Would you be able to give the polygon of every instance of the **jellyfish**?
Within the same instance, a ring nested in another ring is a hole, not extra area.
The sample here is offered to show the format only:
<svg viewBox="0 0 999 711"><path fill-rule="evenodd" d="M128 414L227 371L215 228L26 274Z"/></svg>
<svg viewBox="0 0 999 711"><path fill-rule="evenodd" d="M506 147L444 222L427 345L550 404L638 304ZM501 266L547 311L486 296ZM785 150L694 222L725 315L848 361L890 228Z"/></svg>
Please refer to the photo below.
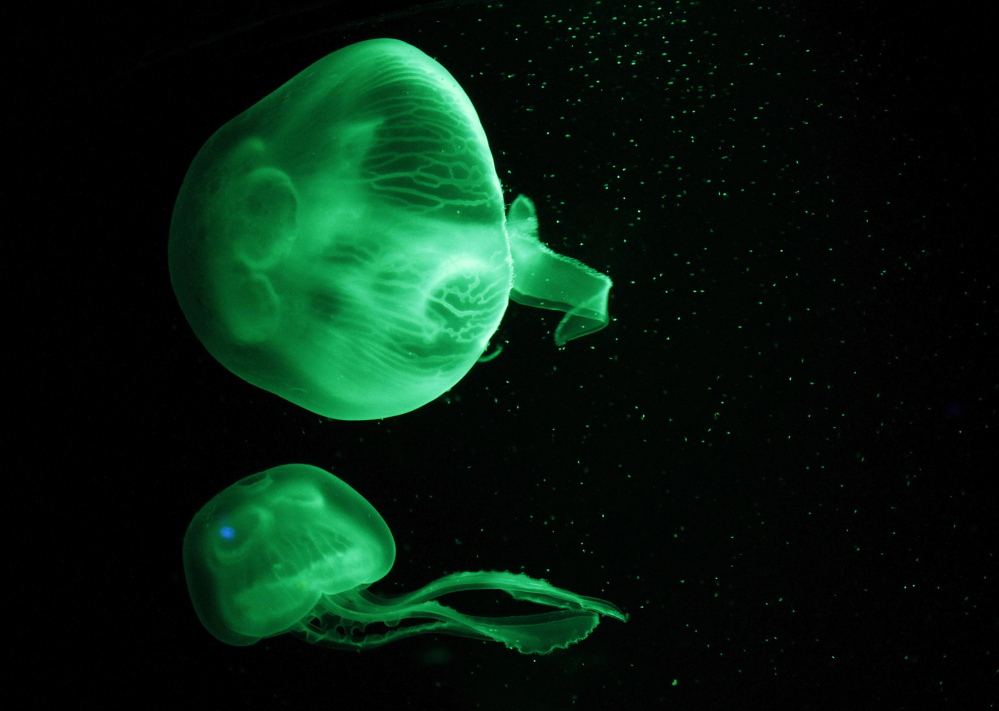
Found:
<svg viewBox="0 0 999 711"><path fill-rule="evenodd" d="M199 151L185 177L173 210L168 251L171 281L182 310L200 341L221 364L243 379L320 415L343 420L377 419L414 411L453 387L484 353L510 301L565 312L554 334L558 346L606 326L610 278L570 258L555 253L539 241L536 210L530 198L518 195L505 215L503 194L483 128L468 97L445 68L416 48L399 40L377 39L351 45L320 59L218 130Z"/></svg>
<svg viewBox="0 0 999 711"><path fill-rule="evenodd" d="M248 476L220 492L197 513L188 527L183 544L183 561L188 588L197 616L211 635L230 645L244 646L275 635L293 633L311 643L332 647L361 650L429 632L497 641L518 652L544 654L584 639L597 626L600 614L624 621L627 616L609 602L576 594L520 573L488 571L454 573L443 577L414 592L390 597L375 595L368 587L389 573L395 558L395 545L390 529L374 507L345 482L321 468L304 464L287 464ZM499 590L517 599L549 607L546 612L506 617L482 617L463 614L436 599L457 591Z"/></svg>

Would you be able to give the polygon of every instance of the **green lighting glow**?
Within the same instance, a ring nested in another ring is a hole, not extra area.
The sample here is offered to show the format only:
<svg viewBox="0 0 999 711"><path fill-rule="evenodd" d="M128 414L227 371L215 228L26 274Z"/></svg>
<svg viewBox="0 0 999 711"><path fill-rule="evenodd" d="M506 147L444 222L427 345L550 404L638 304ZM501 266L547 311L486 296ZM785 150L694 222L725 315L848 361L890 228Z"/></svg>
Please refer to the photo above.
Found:
<svg viewBox="0 0 999 711"><path fill-rule="evenodd" d="M498 641L519 652L543 654L584 639L597 625L601 614L625 621L627 616L609 602L575 594L522 574L483 571L449 574L414 592L390 598L379 597L367 589L391 570L395 557L395 544L388 526L369 502L343 481L318 467L291 463L246 477L220 492L195 515L185 535L183 550L185 573L194 608L203 625L218 639L231 645L250 645L262 638L291 632L312 643L338 648L365 649L427 632ZM471 590L500 590L516 599L556 608L547 612L509 617L478 617L465 615L435 600L446 594ZM381 632L367 629L379 622Z"/></svg>
<svg viewBox="0 0 999 711"><path fill-rule="evenodd" d="M181 187L171 223L169 253L171 281L185 316L208 351L238 377L321 415L346 420L374 419L406 413L424 405L454 386L483 354L510 301L566 312L554 335L558 345L606 326L609 278L540 244L534 205L524 195L516 198L505 216L503 194L483 128L465 92L438 62L398 39L378 39L353 44L318 61L219 129L198 152Z"/></svg>

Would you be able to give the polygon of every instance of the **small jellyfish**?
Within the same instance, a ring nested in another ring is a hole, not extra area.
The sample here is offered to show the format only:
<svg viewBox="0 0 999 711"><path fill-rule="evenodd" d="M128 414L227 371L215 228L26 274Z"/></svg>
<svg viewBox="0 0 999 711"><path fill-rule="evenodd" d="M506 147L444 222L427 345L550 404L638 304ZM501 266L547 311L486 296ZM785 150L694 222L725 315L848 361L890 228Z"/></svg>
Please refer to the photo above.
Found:
<svg viewBox="0 0 999 711"><path fill-rule="evenodd" d="M424 405L455 385L483 354L510 301L566 312L554 335L558 345L606 326L610 278L541 245L533 202L519 195L505 215L503 195L486 137L473 106L457 82L438 62L398 39L377 39L351 45L319 60L218 130L198 152L179 191L170 228L169 263L172 284L187 320L210 353L235 375L320 415L347 420L375 419L406 413Z"/></svg>
<svg viewBox="0 0 999 711"><path fill-rule="evenodd" d="M625 621L627 617L610 602L574 594L523 574L481 571L449 574L412 593L389 597L377 596L367 588L390 572L395 558L395 542L386 523L370 503L343 481L318 467L302 464L288 464L246 477L220 492L193 517L182 544L185 573L194 609L206 629L219 640L234 645L251 645L261 638L293 632L309 642L337 648L365 649L428 632L497 641L520 652L544 654L586 638L597 625L601 614ZM469 590L501 590L516 599L550 607L548 612L507 617L482 617L463 614L437 601L442 595Z"/></svg>

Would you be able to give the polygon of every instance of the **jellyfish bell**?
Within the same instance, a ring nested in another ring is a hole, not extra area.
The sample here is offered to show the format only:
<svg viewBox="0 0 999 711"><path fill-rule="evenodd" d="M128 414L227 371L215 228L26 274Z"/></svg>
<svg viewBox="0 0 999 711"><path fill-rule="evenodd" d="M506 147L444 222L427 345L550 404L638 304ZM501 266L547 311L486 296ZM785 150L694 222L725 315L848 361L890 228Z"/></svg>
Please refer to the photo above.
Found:
<svg viewBox="0 0 999 711"><path fill-rule="evenodd" d="M385 577L395 561L395 544L390 530L378 512L345 482L313 466L285 465L246 477L223 490L193 518L184 540L184 563L190 594L200 620L216 638L233 645L246 645L292 628L315 607L322 594L336 595Z"/></svg>
<svg viewBox="0 0 999 711"><path fill-rule="evenodd" d="M388 526L370 503L343 481L322 469L301 463L276 467L236 482L211 499L193 518L184 537L183 552L185 574L194 609L205 628L218 640L241 647L271 636L292 632L310 642L335 648L366 649L420 634L438 633L496 641L524 653L546 653L582 640L596 627L601 614L624 621L627 617L609 602L576 594L522 574L486 571L449 574L414 592L389 598L373 594L368 587L388 574L395 559L395 544ZM436 600L446 594L471 590L501 591L515 598L547 607L548 612L510 617L478 617L465 615Z"/></svg>
<svg viewBox="0 0 999 711"><path fill-rule="evenodd" d="M169 250L171 280L184 314L201 342L224 366L247 381L321 415L348 420L388 417L415 410L454 386L482 356L510 301L566 312L554 335L559 345L607 325L608 277L552 251L539 242L534 204L520 195L505 215L503 195L486 137L472 104L450 73L423 52L399 40L379 39L353 44L321 59L219 129L198 152L184 180L172 216Z"/></svg>

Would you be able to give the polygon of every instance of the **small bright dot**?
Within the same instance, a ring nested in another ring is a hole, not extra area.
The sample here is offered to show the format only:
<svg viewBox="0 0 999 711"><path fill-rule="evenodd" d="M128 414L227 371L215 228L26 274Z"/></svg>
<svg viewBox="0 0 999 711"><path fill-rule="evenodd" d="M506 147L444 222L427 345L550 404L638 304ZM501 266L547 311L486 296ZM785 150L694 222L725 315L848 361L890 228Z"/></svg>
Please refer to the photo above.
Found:
<svg viewBox="0 0 999 711"><path fill-rule="evenodd" d="M235 533L234 529L230 526L224 526L220 528L219 533L223 538L230 539L234 537Z"/></svg>

